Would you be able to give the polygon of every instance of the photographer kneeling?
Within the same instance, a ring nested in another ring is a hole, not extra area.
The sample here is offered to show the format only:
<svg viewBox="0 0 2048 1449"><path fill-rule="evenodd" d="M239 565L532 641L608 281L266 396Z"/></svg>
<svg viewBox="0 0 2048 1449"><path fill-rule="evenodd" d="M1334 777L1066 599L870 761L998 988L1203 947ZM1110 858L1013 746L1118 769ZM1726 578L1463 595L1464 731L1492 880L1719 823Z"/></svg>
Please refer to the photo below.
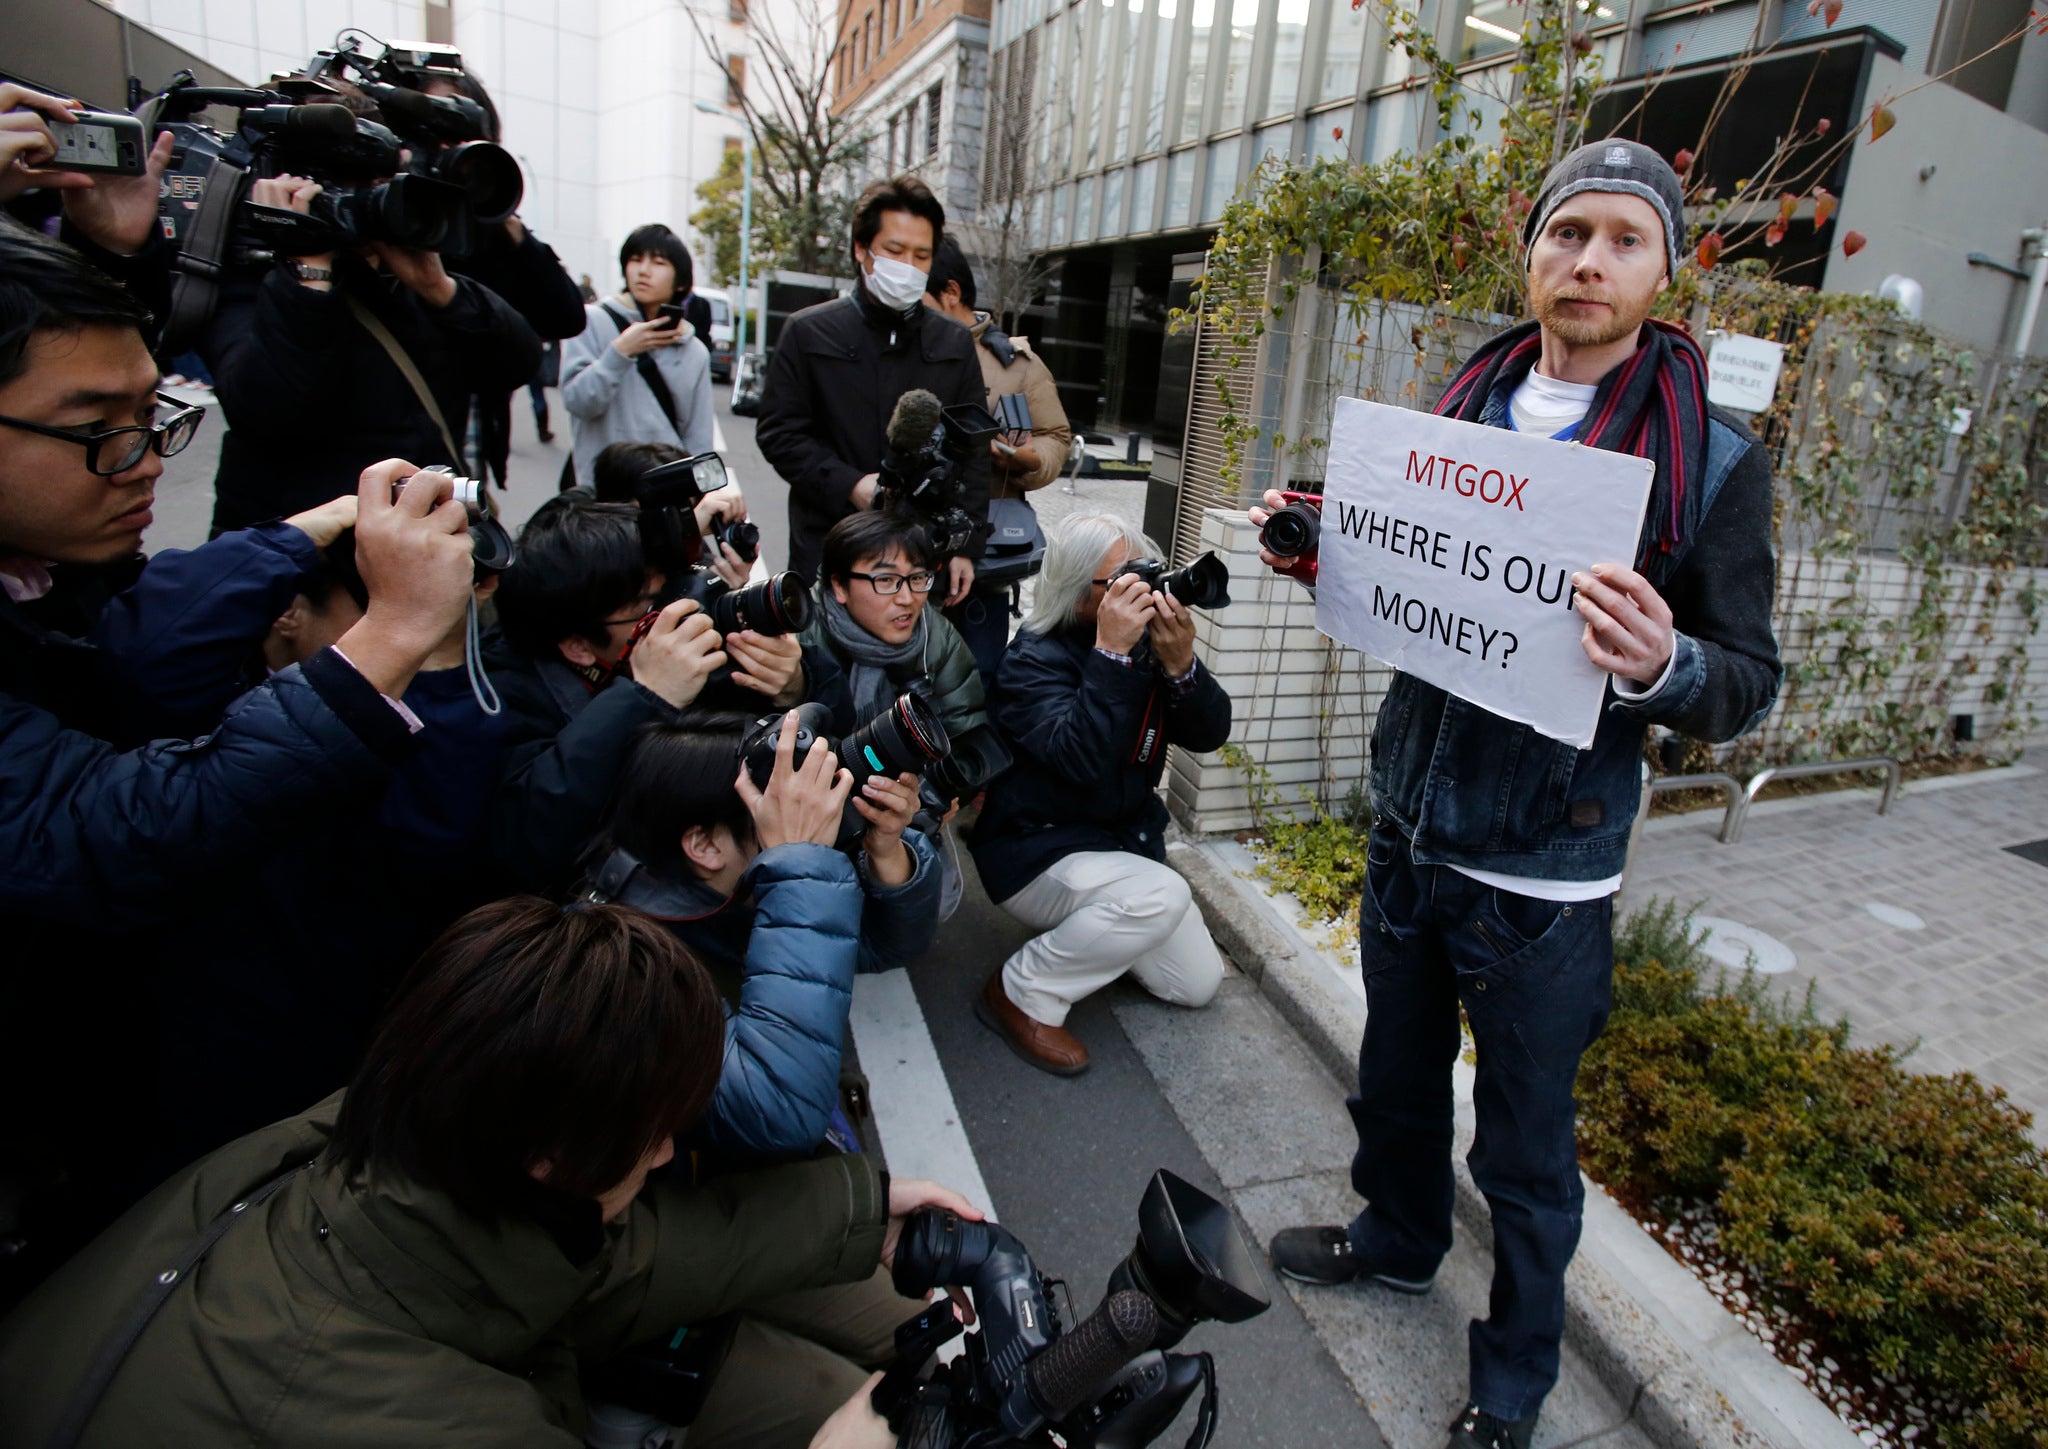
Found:
<svg viewBox="0 0 2048 1449"><path fill-rule="evenodd" d="M893 1259L904 1215L928 1204L979 1217L959 1196L924 1182L891 1181L868 1156L831 1156L693 1187L649 1180L712 1098L721 1054L718 996L704 971L670 934L627 909L511 898L463 918L419 962L347 1092L232 1144L183 1172L88 1248L0 1327L0 1400L8 1404L5 1444L267 1441L298 1445L580 1444L590 1417L578 1371L687 1324L741 1314L721 1376L774 1373L777 1342L751 1315L805 1290L864 1280ZM691 1431L692 1449L715 1449L720 1437Z"/></svg>
<svg viewBox="0 0 2048 1449"><path fill-rule="evenodd" d="M580 856L600 823L635 732L694 704L754 713L819 697L838 714L846 712L843 681L828 658L805 655L792 628L775 634L749 627L722 633L698 598L677 597L710 581L699 573L674 579L649 561L642 541L640 508L596 502L579 491L556 496L538 509L521 534L518 560L505 576L497 598L501 630L486 649L511 724L504 778L494 813L494 840L501 860L523 886L552 890L573 882Z"/></svg>
<svg viewBox="0 0 2048 1449"><path fill-rule="evenodd" d="M1221 984L1222 960L1182 878L1165 864L1166 807L1157 794L1170 745L1207 752L1227 742L1231 718L1229 695L1195 657L1193 621L1187 607L1136 574L1112 578L1128 561L1158 552L1140 532L1111 515L1078 515L1065 520L1053 531L1032 612L1004 656L992 694L991 715L1017 754L1014 766L994 781L970 844L988 895L1012 915L1043 932L1015 953L985 985L976 1014L1030 1064L1060 1075L1077 1075L1089 1065L1086 1048L1062 1025L1072 1005L1129 971L1155 997L1190 1007L1206 1005Z"/></svg>

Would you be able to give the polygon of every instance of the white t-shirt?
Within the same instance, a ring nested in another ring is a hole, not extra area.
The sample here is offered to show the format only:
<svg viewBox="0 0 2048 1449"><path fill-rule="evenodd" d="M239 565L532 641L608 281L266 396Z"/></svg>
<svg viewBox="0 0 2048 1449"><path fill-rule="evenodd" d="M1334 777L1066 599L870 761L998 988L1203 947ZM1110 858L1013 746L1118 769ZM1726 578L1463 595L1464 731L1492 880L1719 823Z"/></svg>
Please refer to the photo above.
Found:
<svg viewBox="0 0 2048 1449"><path fill-rule="evenodd" d="M1510 413L1517 432L1551 438L1583 421L1597 391L1597 384L1578 384L1542 376L1532 368L1510 398ZM1491 887L1534 898L1560 902L1572 902L1604 898L1618 890L1623 880L1620 874L1598 881L1569 881L1513 875L1453 865L1461 873ZM1656 692L1669 677L1668 665L1664 677L1643 695Z"/></svg>

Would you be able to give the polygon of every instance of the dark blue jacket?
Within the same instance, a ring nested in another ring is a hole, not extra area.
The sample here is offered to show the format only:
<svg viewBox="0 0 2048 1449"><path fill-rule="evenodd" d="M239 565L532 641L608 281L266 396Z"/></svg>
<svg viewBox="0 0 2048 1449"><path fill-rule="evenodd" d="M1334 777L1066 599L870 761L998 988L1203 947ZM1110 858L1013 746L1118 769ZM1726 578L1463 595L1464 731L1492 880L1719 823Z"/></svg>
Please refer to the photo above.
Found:
<svg viewBox="0 0 2048 1449"><path fill-rule="evenodd" d="M751 1159L807 1156L819 1146L837 1104L854 974L906 967L928 949L937 924L939 881L935 850L915 829L903 837L915 863L911 879L900 886L883 886L842 851L812 844L779 845L758 855L734 897L724 898L702 882L660 876L622 850L614 851L591 879L594 892L663 920L709 969L729 1004L724 1062L713 1102L697 1130L697 1142L720 1153Z"/></svg>
<svg viewBox="0 0 2048 1449"><path fill-rule="evenodd" d="M285 848L265 851L244 869L199 882L184 903L182 928L165 932L155 981L161 1037L157 1100L160 1130L149 1139L159 1175L344 1085L387 990L440 930L470 908L504 892L485 865L484 814L500 773L503 728L476 703L464 668L418 673L403 700L424 728L381 790L355 793L300 823ZM94 636L163 733L196 733L264 675L262 638L317 558L309 537L290 525L272 524L223 536L198 551L166 551L103 612Z"/></svg>
<svg viewBox="0 0 2048 1449"><path fill-rule="evenodd" d="M1147 644L1140 642L1134 665L1123 665L1096 651L1094 626L1078 625L1044 635L1023 631L1009 643L990 696L990 717L1015 752L1015 765L991 784L970 845L983 883L991 899L1002 902L1068 853L1121 850L1164 862L1167 809L1157 793L1170 745L1197 752L1214 751L1228 740L1231 722L1230 697L1198 659L1192 680L1176 688L1163 678Z"/></svg>
<svg viewBox="0 0 2048 1449"><path fill-rule="evenodd" d="M517 888L552 894L572 885L605 813L636 734L646 725L671 721L679 715L664 700L630 678L614 678L595 693L563 659L535 659L512 648L498 632L486 639L485 658L503 701L508 740L501 781L492 810L491 836L498 860ZM851 721L844 673L826 650L804 650L805 698L829 705L837 721ZM766 715L775 709L762 695L735 685L708 687L696 703L700 706Z"/></svg>
<svg viewBox="0 0 2048 1449"><path fill-rule="evenodd" d="M1649 723L1660 723L1704 741L1726 741L1758 726L1774 704L1782 673L1771 623L1775 578L1772 550L1772 487L1768 454L1744 424L1715 408L1708 422L1708 456L1700 526L1661 589L1678 631L1672 675L1661 690L1638 703L1618 694L1607 704L1590 750L1582 751L1397 672L1373 728L1370 784L1374 811L1412 839L1415 859L1546 879L1595 882L1621 873L1639 799L1641 747ZM1507 424L1509 389L1502 387L1488 402L1480 421L1496 427Z"/></svg>
<svg viewBox="0 0 2048 1449"><path fill-rule="evenodd" d="M135 574L132 565L117 580L106 570L62 569L51 596L20 606L0 594L0 986L0 1217L0 1236L25 1236L27 1249L0 1257L1 1304L117 1213L140 1186L127 1151L108 1150L108 1123L138 1124L154 1096L158 1040L154 989L169 936L196 928L189 912L196 895L225 881L246 885L253 862L297 836L335 802L378 790L414 745L404 720L361 675L329 650L237 699L202 738L164 739L128 749L146 709L89 634L108 596ZM302 565L289 540L274 536L209 544L235 563L226 572L257 571L284 590Z"/></svg>

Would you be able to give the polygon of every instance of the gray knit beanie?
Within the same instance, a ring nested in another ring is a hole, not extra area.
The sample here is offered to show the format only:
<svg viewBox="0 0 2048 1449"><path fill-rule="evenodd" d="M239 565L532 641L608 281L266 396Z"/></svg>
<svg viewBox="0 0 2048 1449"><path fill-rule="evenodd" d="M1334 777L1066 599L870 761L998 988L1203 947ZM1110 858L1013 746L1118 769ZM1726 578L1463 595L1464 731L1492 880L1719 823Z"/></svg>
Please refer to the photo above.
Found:
<svg viewBox="0 0 2048 1449"><path fill-rule="evenodd" d="M1619 138L1611 138L1582 146L1555 165L1546 177L1524 231L1525 246L1532 245L1556 208L1570 196L1589 191L1636 195L1651 203L1663 223L1671 277L1677 276L1684 241L1683 186L1677 174L1657 152L1639 143Z"/></svg>

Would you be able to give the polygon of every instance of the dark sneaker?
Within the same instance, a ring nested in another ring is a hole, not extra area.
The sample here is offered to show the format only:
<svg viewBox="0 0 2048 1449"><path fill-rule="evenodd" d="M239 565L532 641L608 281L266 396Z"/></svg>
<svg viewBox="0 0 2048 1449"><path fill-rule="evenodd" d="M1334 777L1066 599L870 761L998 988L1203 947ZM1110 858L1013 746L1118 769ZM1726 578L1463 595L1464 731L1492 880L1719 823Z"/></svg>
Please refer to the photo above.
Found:
<svg viewBox="0 0 2048 1449"><path fill-rule="evenodd" d="M1285 1229L1275 1235L1269 1247L1269 1258L1276 1270L1291 1279L1314 1285L1334 1285L1363 1279L1406 1294L1422 1294L1433 1285L1433 1275L1417 1279L1377 1271L1358 1257L1344 1226L1314 1226Z"/></svg>
<svg viewBox="0 0 2048 1449"><path fill-rule="evenodd" d="M1474 1404L1469 1403L1452 1425L1447 1449L1529 1449L1537 1421L1537 1415L1514 1421L1505 1420L1480 1409Z"/></svg>

